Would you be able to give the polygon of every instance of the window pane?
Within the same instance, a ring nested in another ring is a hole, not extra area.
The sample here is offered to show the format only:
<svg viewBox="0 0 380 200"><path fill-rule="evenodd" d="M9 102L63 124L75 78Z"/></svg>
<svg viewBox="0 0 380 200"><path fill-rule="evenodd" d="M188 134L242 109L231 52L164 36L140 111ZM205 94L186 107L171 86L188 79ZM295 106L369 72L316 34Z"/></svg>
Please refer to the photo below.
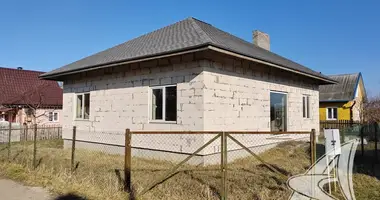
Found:
<svg viewBox="0 0 380 200"><path fill-rule="evenodd" d="M271 131L286 131L286 118L287 120L286 113L286 106L287 108L286 101L286 94L276 93L271 93L270 96L270 110L271 122L270 120L271 126Z"/></svg>
<svg viewBox="0 0 380 200"><path fill-rule="evenodd" d="M89 119L90 113L90 94L88 93L86 94L84 94L84 119Z"/></svg>
<svg viewBox="0 0 380 200"><path fill-rule="evenodd" d="M58 121L58 113L54 113L54 121Z"/></svg>
<svg viewBox="0 0 380 200"><path fill-rule="evenodd" d="M306 98L307 100L307 104L306 102L307 108L307 118L310 118L310 98L308 95Z"/></svg>
<svg viewBox="0 0 380 200"><path fill-rule="evenodd" d="M53 121L53 113L51 112L49 112L48 116L48 120L51 121Z"/></svg>
<svg viewBox="0 0 380 200"><path fill-rule="evenodd" d="M83 100L83 95L77 95L76 111L76 118L82 118L82 114Z"/></svg>
<svg viewBox="0 0 380 200"><path fill-rule="evenodd" d="M165 90L166 105L165 112L166 110L166 115L165 120L168 121L176 121L177 119L177 99L176 94L177 94L176 90L176 86L172 87L166 87Z"/></svg>
<svg viewBox="0 0 380 200"><path fill-rule="evenodd" d="M303 97L303 116L305 119L306 115L306 104L305 106L306 102L306 97Z"/></svg>
<svg viewBox="0 0 380 200"><path fill-rule="evenodd" d="M337 108L333 108L333 117L334 119L338 119L337 114Z"/></svg>
<svg viewBox="0 0 380 200"><path fill-rule="evenodd" d="M163 90L161 89L153 89L152 92L152 120L162 120L163 118L163 99L162 94L163 96Z"/></svg>
<svg viewBox="0 0 380 200"><path fill-rule="evenodd" d="M332 109L331 108L327 108L328 115L328 119L332 119Z"/></svg>

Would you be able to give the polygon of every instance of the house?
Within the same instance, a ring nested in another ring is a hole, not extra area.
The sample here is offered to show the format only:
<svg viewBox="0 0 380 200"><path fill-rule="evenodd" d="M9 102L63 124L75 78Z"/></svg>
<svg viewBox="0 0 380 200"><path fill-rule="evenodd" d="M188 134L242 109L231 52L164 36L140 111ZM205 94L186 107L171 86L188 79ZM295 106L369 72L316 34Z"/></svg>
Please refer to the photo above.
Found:
<svg viewBox="0 0 380 200"><path fill-rule="evenodd" d="M0 121L5 121L21 125L26 124L53 125L59 124L62 107L63 91L56 81L41 80L39 76L45 72L25 70L21 68L14 69L10 68L0 68L0 89L1 93L0 98Z"/></svg>
<svg viewBox="0 0 380 200"><path fill-rule="evenodd" d="M332 79L338 82L338 84L330 85L324 85L320 86L320 109L319 109L321 121L326 120L348 120L359 121L361 118L362 103L366 98L366 92L361 72L360 73L348 74L336 75L328 76Z"/></svg>
<svg viewBox="0 0 380 200"><path fill-rule="evenodd" d="M205 22L192 18L188 18L77 61L41 75L42 79L63 81L63 111L62 122L65 130L69 130L73 125L77 126L77 139L83 141L91 141L92 144L81 144L89 148L108 143L123 145L124 136L109 134L102 136L93 133L98 133L129 128L133 130L226 130L277 131L309 131L313 129L319 130L319 86L336 82L324 75L274 53L270 51L269 35L259 31L253 31L253 44L221 30ZM172 135L168 138L158 135L144 136L133 136L132 145L141 151L148 149L154 151L164 150L172 152L190 153L210 139L210 135ZM64 144L70 145L71 131L63 131ZM205 150L204 155L219 150L211 147Z"/></svg>

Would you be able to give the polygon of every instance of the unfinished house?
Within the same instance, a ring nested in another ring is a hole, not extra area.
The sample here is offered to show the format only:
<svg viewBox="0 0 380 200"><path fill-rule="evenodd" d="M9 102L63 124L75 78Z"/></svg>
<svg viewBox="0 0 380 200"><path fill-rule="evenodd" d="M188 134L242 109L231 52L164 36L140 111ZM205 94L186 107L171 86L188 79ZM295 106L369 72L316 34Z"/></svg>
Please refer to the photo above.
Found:
<svg viewBox="0 0 380 200"><path fill-rule="evenodd" d="M336 83L322 74L278 55L270 51L269 35L259 31L253 31L253 44L221 30L205 22L192 18L188 18L77 61L42 75L43 79L64 81L62 125L68 130L63 135L65 145L69 145L72 135L70 130L73 125L77 126L77 139L83 142L77 142L78 147L93 148L108 144L124 146L124 134L112 134L112 131L135 130L183 130L200 131L207 130L294 131L309 131L313 129L319 130L319 85ZM164 157L169 152L175 155L185 155L191 153L210 139L210 135L141 135L132 137L133 154L138 155L148 155L156 157ZM207 156L221 150L216 144L208 147L197 156L200 162L206 161ZM274 140L267 140L266 135L259 140L250 140L249 146L272 144ZM123 147L115 147L118 151L123 152ZM92 141L87 143L82 141Z"/></svg>

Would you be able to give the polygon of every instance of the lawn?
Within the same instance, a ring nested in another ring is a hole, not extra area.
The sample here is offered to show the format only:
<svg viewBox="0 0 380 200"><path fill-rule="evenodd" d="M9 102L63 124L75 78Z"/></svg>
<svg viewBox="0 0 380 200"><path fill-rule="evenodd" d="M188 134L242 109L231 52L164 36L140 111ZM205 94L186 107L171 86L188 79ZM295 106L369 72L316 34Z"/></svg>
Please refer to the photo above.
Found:
<svg viewBox="0 0 380 200"><path fill-rule="evenodd" d="M47 187L54 194L58 195L72 192L90 199L128 199L129 194L121 191L123 175L122 169L124 164L123 156L106 154L100 152L77 149L76 154L77 168L73 175L70 171L71 150L63 148L62 140L53 141L42 141L38 142L37 160L39 164L35 171L32 166L33 143L12 143L11 164L7 160L8 151L3 143L0 147L0 176L16 180L31 185ZM261 163L251 156L228 164L227 178L228 184L228 199L287 199L290 193L286 185L286 180L277 174L269 170ZM174 175L141 197L141 199L218 199L220 194L221 176L219 166L198 166L185 165ZM260 154L260 157L288 176L305 172L310 163L308 143L300 142L285 142L270 150ZM164 161L143 159L133 157L132 162L132 181L135 195L140 193L150 183L154 181L167 170L174 166L174 163ZM364 174L354 174L354 186L357 193L357 199L380 199L380 180Z"/></svg>

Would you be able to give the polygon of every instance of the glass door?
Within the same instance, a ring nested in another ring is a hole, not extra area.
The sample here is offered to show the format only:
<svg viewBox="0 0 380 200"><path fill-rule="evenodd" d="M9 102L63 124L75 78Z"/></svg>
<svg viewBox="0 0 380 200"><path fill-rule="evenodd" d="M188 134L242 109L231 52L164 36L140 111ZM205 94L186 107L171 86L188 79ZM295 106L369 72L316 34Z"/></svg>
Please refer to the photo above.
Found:
<svg viewBox="0 0 380 200"><path fill-rule="evenodd" d="M287 130L287 94L283 93L275 92L271 92L270 95L270 119L271 131L278 132L278 131L282 132Z"/></svg>

